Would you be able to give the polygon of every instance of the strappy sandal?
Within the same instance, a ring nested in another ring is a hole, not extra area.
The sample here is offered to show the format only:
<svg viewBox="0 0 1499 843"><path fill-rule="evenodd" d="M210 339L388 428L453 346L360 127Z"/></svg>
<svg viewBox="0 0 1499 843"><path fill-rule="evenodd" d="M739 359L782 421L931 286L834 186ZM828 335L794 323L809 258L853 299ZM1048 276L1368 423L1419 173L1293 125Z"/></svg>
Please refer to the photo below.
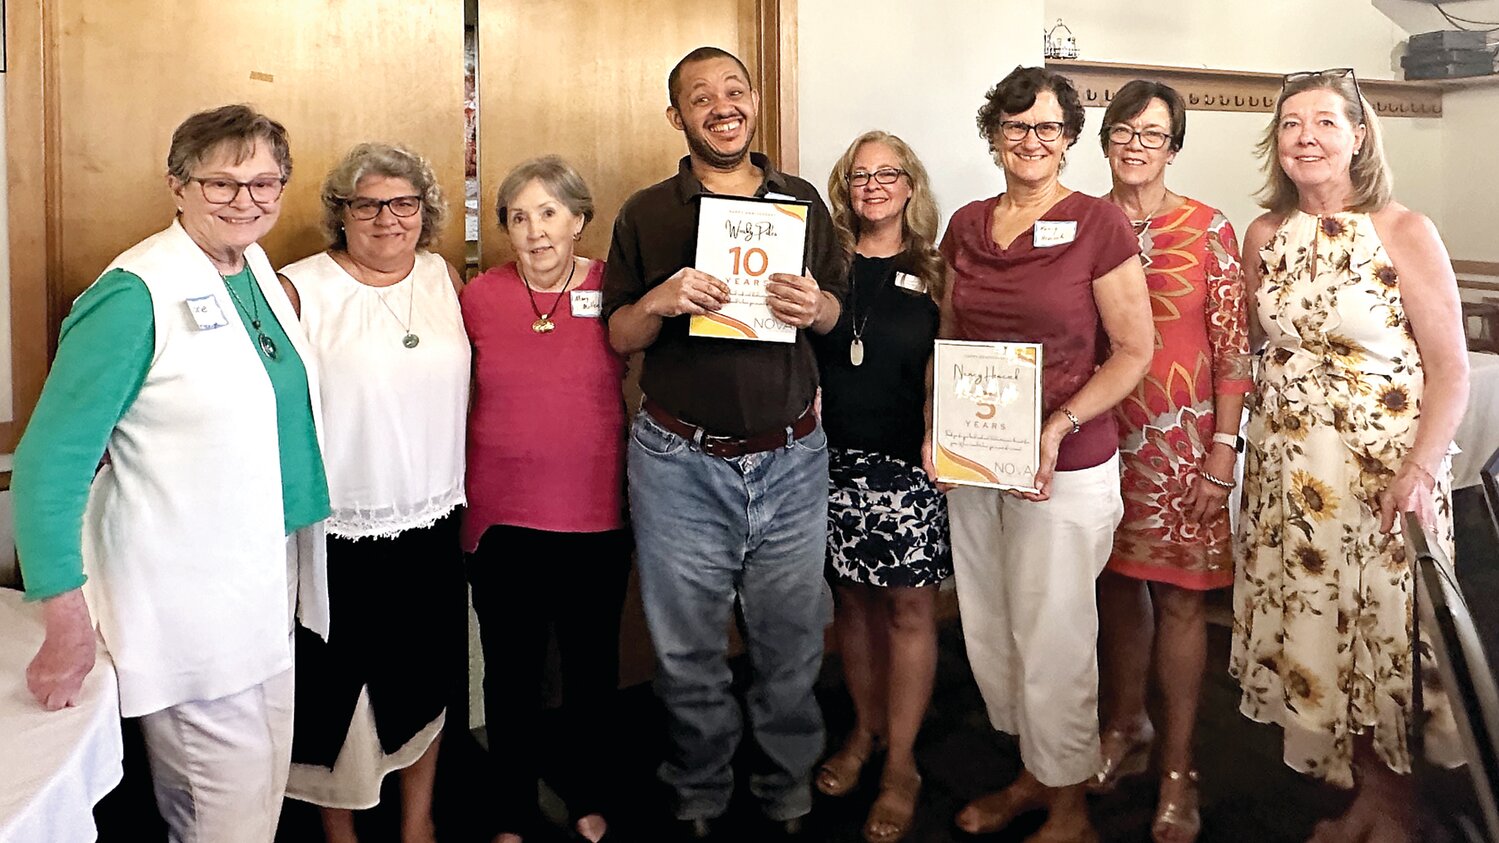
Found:
<svg viewBox="0 0 1499 843"><path fill-rule="evenodd" d="M1174 782L1185 782L1186 786L1179 800L1160 802L1152 826L1152 836L1156 843L1195 843L1201 828L1197 771L1191 770L1186 772L1171 770L1164 774L1163 779Z"/></svg>
<svg viewBox="0 0 1499 843"><path fill-rule="evenodd" d="M1114 754L1104 752L1099 770L1086 783L1087 792L1094 794L1104 794L1112 792L1123 778L1143 773L1148 769L1155 736L1153 726L1147 721L1143 727L1133 732L1114 729L1104 733L1100 745L1119 749Z"/></svg>
<svg viewBox="0 0 1499 843"><path fill-rule="evenodd" d="M880 793L872 806L863 829L864 839L870 843L895 843L905 838L911 827L919 799L922 783L921 775L914 773L892 775L887 773L881 781Z"/></svg>
<svg viewBox="0 0 1499 843"><path fill-rule="evenodd" d="M877 736L871 736L865 752L859 753L853 748L852 736L840 749L820 765L815 776L815 786L823 794L834 797L842 797L853 791L859 784L863 770L868 763L881 749L880 742Z"/></svg>

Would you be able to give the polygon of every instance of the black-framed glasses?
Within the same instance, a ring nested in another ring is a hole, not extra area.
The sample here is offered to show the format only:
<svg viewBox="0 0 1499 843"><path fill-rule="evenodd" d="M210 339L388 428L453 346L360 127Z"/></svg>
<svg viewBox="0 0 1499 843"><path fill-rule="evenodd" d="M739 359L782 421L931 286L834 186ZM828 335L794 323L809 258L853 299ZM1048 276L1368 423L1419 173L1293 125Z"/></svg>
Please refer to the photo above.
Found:
<svg viewBox="0 0 1499 843"><path fill-rule="evenodd" d="M359 197L346 201L345 204L351 216L358 220L372 220L379 216L382 210L388 207L394 216L407 219L419 212L422 206L422 198L417 195L406 195L383 200Z"/></svg>
<svg viewBox="0 0 1499 843"><path fill-rule="evenodd" d="M1364 100L1354 68L1348 67L1312 71L1300 71L1287 74L1283 77L1282 90L1293 84L1304 80L1322 77L1332 80L1339 80L1345 77L1352 79L1356 97L1360 124L1364 122Z"/></svg>
<svg viewBox="0 0 1499 843"><path fill-rule="evenodd" d="M278 177L258 177L247 182L243 182L223 177L189 177L189 181L198 182L205 201L211 204L220 205L232 203L242 189L248 190L251 200L256 203L264 205L273 203L279 199L284 189L285 180Z"/></svg>
<svg viewBox="0 0 1499 843"><path fill-rule="evenodd" d="M902 176L907 174L903 169L886 167L878 169L872 172L858 171L851 173L848 179L850 185L854 187L861 187L867 185L872 178L877 184L888 185L895 183Z"/></svg>
<svg viewBox="0 0 1499 843"><path fill-rule="evenodd" d="M1061 122L1049 121L1033 124L1012 120L1007 120L1000 123L1000 129L1003 137L1010 141L1022 141L1030 131L1034 131L1038 140L1045 142L1055 141L1061 137L1065 128L1065 124Z"/></svg>
<svg viewBox="0 0 1499 843"><path fill-rule="evenodd" d="M1154 129L1136 130L1126 125L1119 124L1109 128L1108 139L1113 144L1123 146L1130 144L1137 137L1142 147L1149 149L1161 149L1172 139L1169 133Z"/></svg>

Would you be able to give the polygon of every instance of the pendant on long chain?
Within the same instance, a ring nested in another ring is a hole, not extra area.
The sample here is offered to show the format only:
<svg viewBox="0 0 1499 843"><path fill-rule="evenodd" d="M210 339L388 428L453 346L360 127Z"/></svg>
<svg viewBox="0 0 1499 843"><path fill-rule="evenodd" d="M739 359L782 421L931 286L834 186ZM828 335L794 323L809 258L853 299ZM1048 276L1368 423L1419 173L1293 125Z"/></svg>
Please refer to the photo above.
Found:
<svg viewBox="0 0 1499 843"><path fill-rule="evenodd" d="M864 361L864 344L860 338L854 338L851 342L849 348L849 358L851 365L856 367L861 366Z"/></svg>
<svg viewBox="0 0 1499 843"><path fill-rule="evenodd" d="M555 323L550 320L548 316L544 315L534 321L531 326L532 331L539 334L545 334L554 331L556 327Z"/></svg>
<svg viewBox="0 0 1499 843"><path fill-rule="evenodd" d="M408 349L412 349L418 346L420 342L420 337L413 332L409 332L403 337L402 342L403 346Z"/></svg>
<svg viewBox="0 0 1499 843"><path fill-rule="evenodd" d="M267 358L272 360L276 360L278 356L278 350L275 344L271 338L262 332L257 334L257 342L260 349Z"/></svg>

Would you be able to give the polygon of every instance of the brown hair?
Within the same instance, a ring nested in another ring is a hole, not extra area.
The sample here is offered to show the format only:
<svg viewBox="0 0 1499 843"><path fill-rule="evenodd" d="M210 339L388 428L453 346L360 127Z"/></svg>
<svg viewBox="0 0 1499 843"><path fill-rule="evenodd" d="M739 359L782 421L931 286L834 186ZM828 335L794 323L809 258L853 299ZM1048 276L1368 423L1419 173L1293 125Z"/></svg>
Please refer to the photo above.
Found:
<svg viewBox="0 0 1499 843"><path fill-rule="evenodd" d="M852 259L858 239L860 221L853 209L848 179L860 148L869 143L882 143L894 152L911 185L911 195L902 212L903 252L896 262L898 267L920 278L934 299L940 303L946 280L947 264L935 247L939 213L926 169L909 145L893 134L878 130L867 132L857 137L835 164L829 176L828 191L835 231L846 265Z"/></svg>
<svg viewBox="0 0 1499 843"><path fill-rule="evenodd" d="M1038 93L1049 89L1056 97L1063 112L1064 135L1067 139L1069 149L1077 140L1085 123L1085 113L1076 89L1067 77L1041 67L1028 67L1018 66L987 92L985 102L978 112L976 120L980 135L993 149L993 142L1005 114L1019 114L1033 107Z"/></svg>
<svg viewBox="0 0 1499 843"><path fill-rule="evenodd" d="M183 121L173 132L166 161L167 173L179 182L187 182L192 175L192 170L221 148L233 155L233 163L240 164L252 155L258 142L265 142L276 161L283 183L291 178L292 166L287 133L283 125L246 104L233 104L195 113Z"/></svg>
<svg viewBox="0 0 1499 843"><path fill-rule="evenodd" d="M1159 99L1166 105L1170 116L1170 151L1179 151L1184 145L1187 117L1185 104L1180 94L1169 85L1149 80L1137 79L1129 82L1117 91L1104 113L1099 135L1102 150L1107 154L1111 143L1109 137L1112 127L1137 117L1147 108L1153 99Z"/></svg>
<svg viewBox="0 0 1499 843"><path fill-rule="evenodd" d="M544 189L574 214L583 218L585 228L594 216L595 208L591 193L581 175L564 159L557 155L547 155L526 161L516 166L505 176L497 191L496 212L500 228L508 232L508 206L518 193L533 180L539 181Z"/></svg>
<svg viewBox="0 0 1499 843"><path fill-rule="evenodd" d="M328 174L323 182L321 198L324 211L322 225L325 236L333 249L345 249L347 244L342 213L347 203L355 198L359 182L367 176L380 176L405 179L412 184L422 201L422 228L417 241L417 248L425 248L438 237L447 215L447 203L432 167L423 157L404 147L381 142L368 142L355 145Z"/></svg>
<svg viewBox="0 0 1499 843"><path fill-rule="evenodd" d="M1353 191L1350 210L1363 213L1378 211L1393 201L1393 176L1384 153L1379 119L1367 101L1362 99L1351 76L1340 76L1324 73L1301 78L1286 85L1277 100L1273 116L1256 148L1267 176L1266 183L1256 194L1261 206L1276 214L1287 214L1299 206L1299 192L1280 164L1278 150L1282 107L1287 98L1306 91L1329 90L1339 94L1344 102L1344 116L1353 127L1364 125L1366 134L1362 147L1355 151L1349 170Z"/></svg>

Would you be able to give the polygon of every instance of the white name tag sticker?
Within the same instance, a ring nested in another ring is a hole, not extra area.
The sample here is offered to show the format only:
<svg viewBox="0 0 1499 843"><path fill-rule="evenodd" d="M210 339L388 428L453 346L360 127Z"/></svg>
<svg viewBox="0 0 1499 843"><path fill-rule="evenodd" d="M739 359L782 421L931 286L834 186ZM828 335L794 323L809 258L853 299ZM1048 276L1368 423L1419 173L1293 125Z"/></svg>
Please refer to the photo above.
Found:
<svg viewBox="0 0 1499 843"><path fill-rule="evenodd" d="M789 201L798 201L795 197L777 192L771 191L767 191L764 198L772 200Z"/></svg>
<svg viewBox="0 0 1499 843"><path fill-rule="evenodd" d="M226 315L215 295L211 294L203 296L189 298L184 301L196 325L199 330L209 330L223 327L229 324Z"/></svg>
<svg viewBox="0 0 1499 843"><path fill-rule="evenodd" d="M927 292L927 287L925 283L921 278L902 272L896 274L894 280L894 284L898 287L918 293L923 293Z"/></svg>
<svg viewBox="0 0 1499 843"><path fill-rule="evenodd" d="M573 317L588 318L597 318L601 316L602 295L600 290L573 290L571 294L571 313Z"/></svg>
<svg viewBox="0 0 1499 843"><path fill-rule="evenodd" d="M1076 235L1077 221L1038 220L1034 225L1033 234L1033 245L1038 248L1066 244L1072 242Z"/></svg>

